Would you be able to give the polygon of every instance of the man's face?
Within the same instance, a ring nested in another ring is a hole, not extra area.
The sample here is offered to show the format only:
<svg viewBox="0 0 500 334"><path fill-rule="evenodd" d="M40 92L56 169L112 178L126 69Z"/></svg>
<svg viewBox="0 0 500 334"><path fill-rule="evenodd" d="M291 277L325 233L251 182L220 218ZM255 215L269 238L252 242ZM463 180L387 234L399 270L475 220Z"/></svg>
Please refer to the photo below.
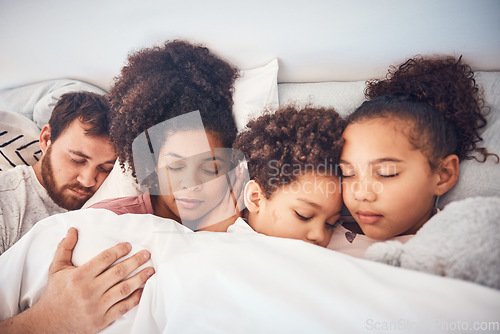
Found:
<svg viewBox="0 0 500 334"><path fill-rule="evenodd" d="M60 207L70 210L79 209L99 188L112 169L115 161L116 155L107 137L99 136L100 137L86 135L85 130L89 126L75 119L68 127L55 141L49 141L41 162L41 172L44 186L50 196Z"/></svg>

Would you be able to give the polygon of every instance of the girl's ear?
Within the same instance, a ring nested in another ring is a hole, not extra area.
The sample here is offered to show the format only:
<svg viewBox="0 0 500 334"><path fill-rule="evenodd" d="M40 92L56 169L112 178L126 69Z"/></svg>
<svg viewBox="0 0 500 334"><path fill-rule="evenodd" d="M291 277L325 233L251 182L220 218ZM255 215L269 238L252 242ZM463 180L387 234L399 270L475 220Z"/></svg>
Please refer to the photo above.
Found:
<svg viewBox="0 0 500 334"><path fill-rule="evenodd" d="M259 184L253 180L251 180L245 185L244 192L244 201L246 207L250 213L257 213L259 210L262 203L263 195L262 190Z"/></svg>
<svg viewBox="0 0 500 334"><path fill-rule="evenodd" d="M440 165L437 173L439 178L436 186L436 190L435 195L439 196L444 194L450 190L456 183L458 179L459 173L459 158L453 154L448 156L444 159Z"/></svg>
<svg viewBox="0 0 500 334"><path fill-rule="evenodd" d="M42 129L40 134L39 141L42 152L45 153L48 147L51 143L51 126L48 124L46 124Z"/></svg>

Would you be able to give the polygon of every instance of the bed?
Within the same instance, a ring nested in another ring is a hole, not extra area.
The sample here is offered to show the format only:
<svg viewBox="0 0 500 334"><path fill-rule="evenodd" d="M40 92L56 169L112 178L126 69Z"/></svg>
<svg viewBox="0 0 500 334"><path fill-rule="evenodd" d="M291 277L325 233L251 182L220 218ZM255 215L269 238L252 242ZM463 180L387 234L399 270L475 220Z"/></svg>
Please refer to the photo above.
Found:
<svg viewBox="0 0 500 334"><path fill-rule="evenodd" d="M179 3L150 0L138 2L93 1L70 3L59 0L48 1L0 2L0 123L2 128L0 170L19 164L32 164L41 155L37 146L38 130L45 124L58 97L65 92L75 90L108 91L130 51L175 38L182 38L202 43L242 69L235 90L235 115L239 129L264 108L293 103L335 107L342 115L348 114L364 100L365 80L384 76L389 67L417 54L460 54L473 67L491 110L488 116L489 125L482 134L486 147L500 154L500 3L495 0L476 2L460 0L405 2L390 0L376 2L311 1L307 3L259 0L238 4L228 1L203 2L195 0ZM152 216L140 217L140 229L135 215L118 216L104 210L86 209L47 218L39 223L17 244L0 257L0 320L16 314L37 301L46 283L47 271L57 245L71 225L79 229L79 240L73 259L75 265L81 264L104 249L122 241L131 241L135 250L149 248L156 273L147 283L139 305L102 332L111 333L139 332L198 333L403 333L500 332L500 291L471 282L414 271L356 258L299 241L256 235L205 232L194 233L178 224ZM500 168L492 162L480 164L464 160L458 184L439 201L444 212L448 204L476 196L500 197ZM139 190L130 177L116 168L86 206L102 199L137 194Z"/></svg>

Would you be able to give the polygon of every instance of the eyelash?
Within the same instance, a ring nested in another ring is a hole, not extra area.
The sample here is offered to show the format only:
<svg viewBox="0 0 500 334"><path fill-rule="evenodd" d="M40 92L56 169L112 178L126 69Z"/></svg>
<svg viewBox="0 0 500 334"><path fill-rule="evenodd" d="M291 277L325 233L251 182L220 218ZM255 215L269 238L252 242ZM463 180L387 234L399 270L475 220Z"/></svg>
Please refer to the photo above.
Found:
<svg viewBox="0 0 500 334"><path fill-rule="evenodd" d="M85 160L83 161L79 161L71 158L71 161L74 163L78 165L82 165L85 164L86 161Z"/></svg>
<svg viewBox="0 0 500 334"><path fill-rule="evenodd" d="M395 177L399 175L399 173L389 174L388 175L380 174L377 173L376 176L384 178L391 178ZM357 174L353 174L349 175L342 175L341 177L344 179L353 177Z"/></svg>
<svg viewBox="0 0 500 334"><path fill-rule="evenodd" d="M399 173L394 173L396 174L381 175L383 174L377 174L377 176L385 178L391 178L395 177L399 175Z"/></svg>
<svg viewBox="0 0 500 334"><path fill-rule="evenodd" d="M310 220L312 217L305 217L301 215L296 211L294 211L296 215L297 215L299 219L306 221Z"/></svg>

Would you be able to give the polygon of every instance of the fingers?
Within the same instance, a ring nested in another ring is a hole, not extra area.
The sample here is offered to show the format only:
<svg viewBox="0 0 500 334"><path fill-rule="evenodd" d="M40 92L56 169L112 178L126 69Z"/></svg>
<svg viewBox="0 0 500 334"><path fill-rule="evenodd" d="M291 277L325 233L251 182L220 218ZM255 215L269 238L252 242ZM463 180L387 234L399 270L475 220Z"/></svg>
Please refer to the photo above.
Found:
<svg viewBox="0 0 500 334"><path fill-rule="evenodd" d="M148 261L150 257L149 251L144 250L135 254L129 258L124 260L109 268L98 276L97 281L98 286L102 287L105 291L128 276L128 275ZM123 292L125 296L129 294L146 281L136 286L131 286L131 290L127 292L128 291ZM127 287L128 286L121 285L121 288L126 290Z"/></svg>
<svg viewBox="0 0 500 334"><path fill-rule="evenodd" d="M131 251L132 247L129 242L123 242L102 252L81 266L82 270L83 270L93 277L95 277L99 275L116 261L120 258L126 255Z"/></svg>
<svg viewBox="0 0 500 334"><path fill-rule="evenodd" d="M66 237L58 244L54 258L49 268L49 274L52 274L61 270L68 266L72 266L72 253L78 239L78 234L77 230L72 226L68 231Z"/></svg>
<svg viewBox="0 0 500 334"><path fill-rule="evenodd" d="M131 277L113 286L109 289L101 299L106 308L112 309L116 303L126 299L133 295L135 291L142 287L146 282L155 272L152 267L148 267Z"/></svg>
<svg viewBox="0 0 500 334"><path fill-rule="evenodd" d="M139 303L143 290L144 289L138 289L132 293L129 297L115 304L110 308L109 308L104 317L105 323L104 329L106 327L134 307Z"/></svg>

